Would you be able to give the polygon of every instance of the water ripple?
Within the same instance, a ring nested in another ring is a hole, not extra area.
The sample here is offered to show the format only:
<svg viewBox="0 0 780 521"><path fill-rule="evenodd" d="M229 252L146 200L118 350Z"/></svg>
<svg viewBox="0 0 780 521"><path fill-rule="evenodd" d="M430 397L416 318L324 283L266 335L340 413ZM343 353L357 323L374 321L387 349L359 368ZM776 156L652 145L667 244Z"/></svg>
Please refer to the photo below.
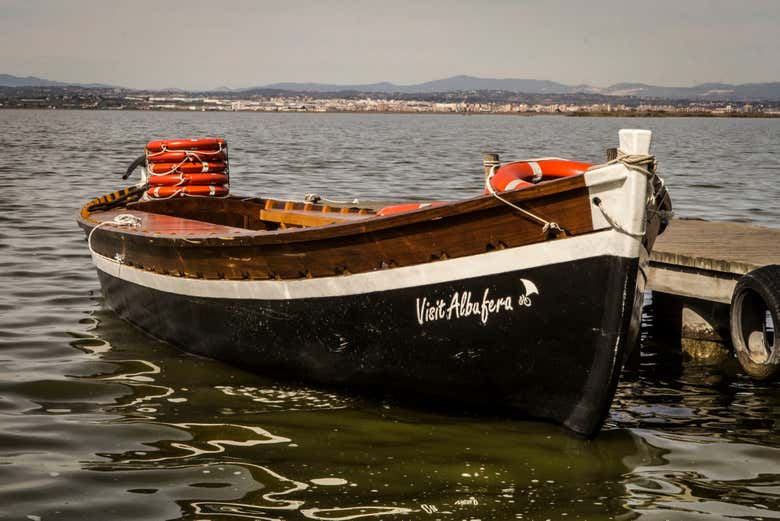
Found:
<svg viewBox="0 0 780 521"><path fill-rule="evenodd" d="M138 331L104 309L82 231L75 224L76 211L86 200L121 187L120 175L149 139L172 136L221 135L230 141L232 185L241 193L300 198L307 191L335 199L452 199L479 194L483 180L481 153L498 149L505 160L554 155L599 162L621 127L646 127L656 131L656 152L679 215L779 226L780 212L773 197L780 160L780 120L540 118L433 116L22 111L5 111L0 119L4 153L0 176L14 176L15 191L0 191L0 509L0 519L318 519L322 520L385 519L780 519L780 384L754 384L727 367L695 365L648 343L638 371L624 375L606 430L594 441L577 440L550 425L497 418L478 418L410 410L392 401L354 396L259 376L181 352ZM29 149L43 151L31 162Z"/></svg>

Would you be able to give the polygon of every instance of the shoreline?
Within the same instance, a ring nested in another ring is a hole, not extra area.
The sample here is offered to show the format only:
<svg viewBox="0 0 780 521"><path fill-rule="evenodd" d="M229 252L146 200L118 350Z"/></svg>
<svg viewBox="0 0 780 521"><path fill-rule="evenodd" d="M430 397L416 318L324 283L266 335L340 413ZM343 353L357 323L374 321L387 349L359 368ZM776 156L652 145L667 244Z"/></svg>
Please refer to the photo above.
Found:
<svg viewBox="0 0 780 521"><path fill-rule="evenodd" d="M316 114L415 115L472 116L492 116L547 117L551 116L572 117L619 118L722 118L773 119L780 118L780 113L748 112L729 112L719 113L703 111L691 112L647 111L588 111L566 112L508 112L504 111L482 112L447 112L425 111L379 111L359 110L317 111L295 110L264 111L242 110L194 110L186 108L179 109L167 108L96 108L76 107L8 107L0 106L0 110L14 110L23 111L27 110L50 111L54 110L73 111L100 111L109 112L113 111L154 112L184 112L201 113L199 112L286 114Z"/></svg>

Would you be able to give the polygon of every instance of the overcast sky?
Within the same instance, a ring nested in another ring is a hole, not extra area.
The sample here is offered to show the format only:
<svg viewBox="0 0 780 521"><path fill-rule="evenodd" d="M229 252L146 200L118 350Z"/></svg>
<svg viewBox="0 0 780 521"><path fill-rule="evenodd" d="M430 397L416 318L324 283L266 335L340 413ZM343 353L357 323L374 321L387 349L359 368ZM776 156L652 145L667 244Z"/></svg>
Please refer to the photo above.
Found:
<svg viewBox="0 0 780 521"><path fill-rule="evenodd" d="M247 87L285 81L306 81L344 84L389 81L406 85L461 74L485 77L547 79L569 84L585 83L600 86L627 81L680 87L711 81L733 83L780 81L780 0L514 0L451 1L403 0L308 0L227 0L202 2L197 0L0 0L0 73L37 76L58 81L106 83L136 88L182 88Z"/></svg>

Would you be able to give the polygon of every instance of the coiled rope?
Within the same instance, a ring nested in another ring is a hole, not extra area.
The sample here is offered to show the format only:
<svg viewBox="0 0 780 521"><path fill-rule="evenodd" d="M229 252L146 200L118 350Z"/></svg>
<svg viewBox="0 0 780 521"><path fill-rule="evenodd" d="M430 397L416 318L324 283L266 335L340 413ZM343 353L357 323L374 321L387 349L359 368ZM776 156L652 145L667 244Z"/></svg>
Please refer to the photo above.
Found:
<svg viewBox="0 0 780 521"><path fill-rule="evenodd" d="M107 225L120 226L137 227L141 225L142 219L136 215L128 214L119 214L109 221L104 221L96 225L90 232L88 236L88 247L92 255L96 253L91 244L93 234L101 227Z"/></svg>
<svg viewBox="0 0 780 521"><path fill-rule="evenodd" d="M328 203L342 205L346 205L350 204L355 205L359 204L359 200L360 199L356 198L351 201L344 201L332 200L322 197L318 194L312 193L305 193L304 198L304 202L307 202L315 204L322 203Z"/></svg>

